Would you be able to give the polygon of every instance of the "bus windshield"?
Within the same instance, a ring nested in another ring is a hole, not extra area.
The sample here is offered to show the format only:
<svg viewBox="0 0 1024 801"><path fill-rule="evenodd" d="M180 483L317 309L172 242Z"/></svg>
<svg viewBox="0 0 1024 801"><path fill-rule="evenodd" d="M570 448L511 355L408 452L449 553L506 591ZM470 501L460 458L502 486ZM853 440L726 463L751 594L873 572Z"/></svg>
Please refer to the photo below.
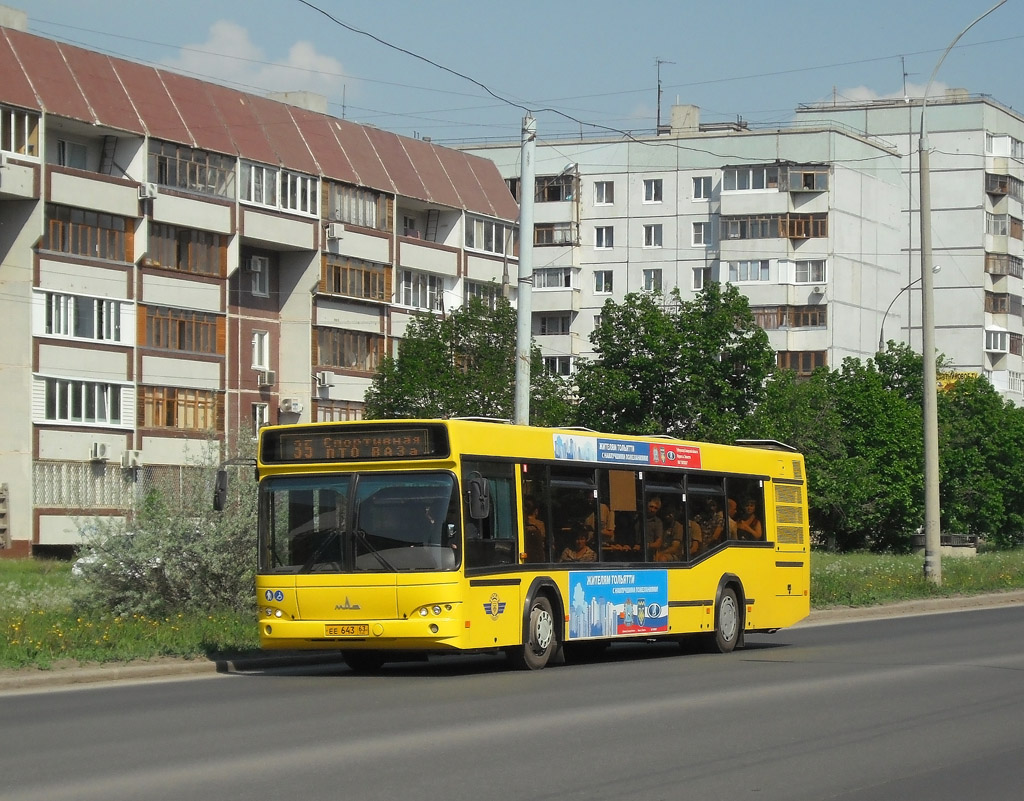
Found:
<svg viewBox="0 0 1024 801"><path fill-rule="evenodd" d="M460 565L462 546L459 501L456 479L450 472L376 472L288 477L269 477L261 483L259 510L259 572L282 573L332 573L454 570Z"/></svg>

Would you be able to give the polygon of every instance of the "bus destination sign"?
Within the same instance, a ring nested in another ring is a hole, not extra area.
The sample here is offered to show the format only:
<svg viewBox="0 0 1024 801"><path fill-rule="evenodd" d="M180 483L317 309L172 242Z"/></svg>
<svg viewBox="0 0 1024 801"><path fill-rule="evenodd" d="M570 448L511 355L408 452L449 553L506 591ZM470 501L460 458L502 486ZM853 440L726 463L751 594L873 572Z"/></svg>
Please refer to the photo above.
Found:
<svg viewBox="0 0 1024 801"><path fill-rule="evenodd" d="M394 460L445 457L448 451L444 437L435 437L429 428L351 429L328 428L320 430L307 427L300 431L269 431L265 433L261 459L265 463L284 463Z"/></svg>

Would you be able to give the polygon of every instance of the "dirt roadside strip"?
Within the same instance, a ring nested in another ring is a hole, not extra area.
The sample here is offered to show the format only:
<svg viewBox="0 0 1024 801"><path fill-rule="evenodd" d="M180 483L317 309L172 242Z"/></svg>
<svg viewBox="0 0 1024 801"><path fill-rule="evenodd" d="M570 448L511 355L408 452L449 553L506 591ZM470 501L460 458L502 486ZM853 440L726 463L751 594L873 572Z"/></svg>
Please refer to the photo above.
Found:
<svg viewBox="0 0 1024 801"><path fill-rule="evenodd" d="M182 677L221 673L243 673L300 666L341 664L340 658L336 652L282 652L282 653L217 660L198 658L194 659L164 658L126 663L109 663L100 665L80 666L75 664L56 666L48 671L31 668L16 670L0 670L0 691L32 690L71 685L116 681ZM985 609L1024 604L1024 590L1001 593L920 600L868 607L839 607L812 611L807 619L797 624L794 628L850 622L890 617Z"/></svg>

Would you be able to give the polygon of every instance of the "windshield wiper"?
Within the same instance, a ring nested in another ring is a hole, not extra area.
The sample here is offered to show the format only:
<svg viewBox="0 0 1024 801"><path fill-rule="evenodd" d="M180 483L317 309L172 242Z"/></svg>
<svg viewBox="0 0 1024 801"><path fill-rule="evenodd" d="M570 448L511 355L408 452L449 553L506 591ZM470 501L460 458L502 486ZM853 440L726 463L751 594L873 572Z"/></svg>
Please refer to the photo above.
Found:
<svg viewBox="0 0 1024 801"><path fill-rule="evenodd" d="M310 573L320 557L339 537L341 533L339 529L332 529L326 538L299 570L300 573Z"/></svg>
<svg viewBox="0 0 1024 801"><path fill-rule="evenodd" d="M387 559L370 543L367 536L367 532L361 528L356 528L355 535L359 542L363 544L366 548L380 563L384 568L392 572L397 572L395 567L389 563Z"/></svg>

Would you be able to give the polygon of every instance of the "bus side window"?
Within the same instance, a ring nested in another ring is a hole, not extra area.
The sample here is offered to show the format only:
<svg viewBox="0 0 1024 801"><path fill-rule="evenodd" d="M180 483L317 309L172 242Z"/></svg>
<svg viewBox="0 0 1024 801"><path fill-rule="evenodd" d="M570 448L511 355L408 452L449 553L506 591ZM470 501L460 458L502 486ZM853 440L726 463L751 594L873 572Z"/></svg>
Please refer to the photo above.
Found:
<svg viewBox="0 0 1024 801"><path fill-rule="evenodd" d="M517 533L513 467L512 463L465 461L463 465L462 483L465 491L471 476L478 474L487 481L490 495L490 514L484 519L475 519L470 515L469 498L465 498L463 511L466 523L465 538L465 563L468 568L516 563Z"/></svg>

